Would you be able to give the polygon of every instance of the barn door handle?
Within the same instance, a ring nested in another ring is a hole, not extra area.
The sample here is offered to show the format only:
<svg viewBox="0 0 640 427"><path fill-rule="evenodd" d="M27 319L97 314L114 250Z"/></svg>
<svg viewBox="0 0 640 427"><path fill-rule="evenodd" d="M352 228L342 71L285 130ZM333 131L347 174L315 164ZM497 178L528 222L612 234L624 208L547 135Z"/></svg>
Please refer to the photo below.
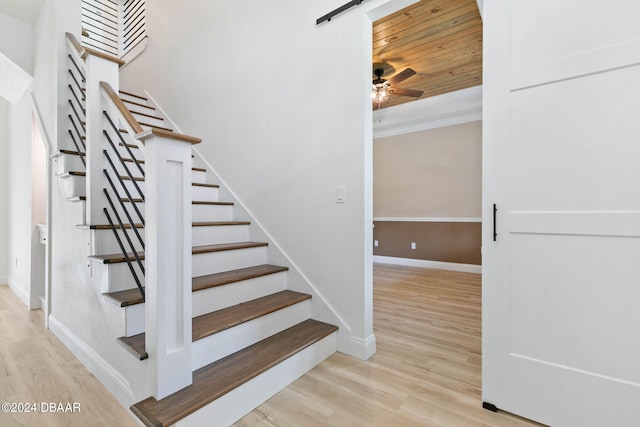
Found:
<svg viewBox="0 0 640 427"><path fill-rule="evenodd" d="M496 204L493 204L493 241L496 241L497 239L497 232L496 221L497 223L496 217L497 209Z"/></svg>

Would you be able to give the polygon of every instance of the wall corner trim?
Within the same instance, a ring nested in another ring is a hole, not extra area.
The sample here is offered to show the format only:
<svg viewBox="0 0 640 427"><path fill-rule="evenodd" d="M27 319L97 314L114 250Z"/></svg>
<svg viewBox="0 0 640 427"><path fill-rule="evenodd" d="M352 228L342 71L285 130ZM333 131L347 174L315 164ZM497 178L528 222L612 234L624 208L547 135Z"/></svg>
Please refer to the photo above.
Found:
<svg viewBox="0 0 640 427"><path fill-rule="evenodd" d="M392 257L376 255L373 256L374 263L388 264L417 267L463 272L481 274L482 272L482 266L480 265L466 264L436 261L416 259Z"/></svg>

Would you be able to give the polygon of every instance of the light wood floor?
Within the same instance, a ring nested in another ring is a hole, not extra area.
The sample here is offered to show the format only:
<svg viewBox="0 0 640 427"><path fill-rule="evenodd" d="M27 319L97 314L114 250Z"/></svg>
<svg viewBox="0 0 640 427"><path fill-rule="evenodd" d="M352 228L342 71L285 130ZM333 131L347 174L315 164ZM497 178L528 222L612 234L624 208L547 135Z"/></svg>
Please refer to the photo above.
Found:
<svg viewBox="0 0 640 427"><path fill-rule="evenodd" d="M262 426L290 427L339 426L402 426L489 426L520 427L538 425L502 412L495 414L481 408L481 305L480 275L414 268L376 265L374 272L374 328L377 339L377 354L365 362L337 353L256 409L237 423L237 427ZM42 311L28 311L7 286L0 286L0 402L79 402L81 413L57 414L8 414L0 412L0 426L137 426L132 417L43 325Z"/></svg>
<svg viewBox="0 0 640 427"><path fill-rule="evenodd" d="M481 275L417 268L376 265L374 269L374 330L377 340L377 353L366 363L337 353L318 366L236 423L237 427L262 426L368 426L440 426L445 427L468 426L490 426L519 427L540 425L503 412L493 413L481 408Z"/></svg>
<svg viewBox="0 0 640 427"><path fill-rule="evenodd" d="M39 411L42 403L80 403L80 412L60 413L7 413L0 411L0 426L50 426L61 427L76 426L80 427L91 426L134 426L138 425L128 412L89 372L44 325L43 314L41 310L30 311L7 286L0 286L0 402L31 403L35 402Z"/></svg>

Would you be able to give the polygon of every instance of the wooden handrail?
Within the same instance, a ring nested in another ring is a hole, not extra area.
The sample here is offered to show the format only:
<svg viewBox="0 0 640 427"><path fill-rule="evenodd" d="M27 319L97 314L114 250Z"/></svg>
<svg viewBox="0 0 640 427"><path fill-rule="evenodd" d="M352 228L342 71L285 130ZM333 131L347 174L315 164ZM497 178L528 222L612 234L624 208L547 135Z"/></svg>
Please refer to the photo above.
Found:
<svg viewBox="0 0 640 427"><path fill-rule="evenodd" d="M193 145L201 143L202 140L199 138L170 131L158 128L152 128L148 130L141 133L137 133L135 136L136 139L143 141L154 136L158 136L166 138L173 139L189 143Z"/></svg>
<svg viewBox="0 0 640 427"><path fill-rule="evenodd" d="M82 56L84 52L83 53L84 49L81 44L77 39L72 33L66 32L66 36L67 38L76 50L80 56Z"/></svg>
<svg viewBox="0 0 640 427"><path fill-rule="evenodd" d="M104 82L100 82L100 86L104 92L108 95L110 99L114 104L136 135L144 132L144 130L138 122L124 104L120 98L108 83Z"/></svg>
<svg viewBox="0 0 640 427"><path fill-rule="evenodd" d="M119 68L127 63L123 60L114 56L85 46L84 49L84 53L80 56L84 59L90 54L101 58L118 64Z"/></svg>
<svg viewBox="0 0 640 427"><path fill-rule="evenodd" d="M120 68L127 63L123 60L114 56L89 47L83 46L72 33L67 32L66 36L78 53L78 54L82 59L86 59L87 55L93 55L109 61L114 62L118 64L119 68Z"/></svg>

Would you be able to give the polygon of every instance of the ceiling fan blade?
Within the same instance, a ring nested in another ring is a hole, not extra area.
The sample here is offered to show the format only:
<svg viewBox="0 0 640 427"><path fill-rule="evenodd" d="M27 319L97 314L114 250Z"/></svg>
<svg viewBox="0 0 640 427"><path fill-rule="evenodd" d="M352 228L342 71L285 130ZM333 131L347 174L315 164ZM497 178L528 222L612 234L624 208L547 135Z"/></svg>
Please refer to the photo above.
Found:
<svg viewBox="0 0 640 427"><path fill-rule="evenodd" d="M392 93L396 95L400 95L414 97L420 97L425 92L421 91L408 89L394 88L393 87L392 92Z"/></svg>
<svg viewBox="0 0 640 427"><path fill-rule="evenodd" d="M417 73L413 70L414 69L408 68L388 79L388 83L393 86L399 83L416 74Z"/></svg>

